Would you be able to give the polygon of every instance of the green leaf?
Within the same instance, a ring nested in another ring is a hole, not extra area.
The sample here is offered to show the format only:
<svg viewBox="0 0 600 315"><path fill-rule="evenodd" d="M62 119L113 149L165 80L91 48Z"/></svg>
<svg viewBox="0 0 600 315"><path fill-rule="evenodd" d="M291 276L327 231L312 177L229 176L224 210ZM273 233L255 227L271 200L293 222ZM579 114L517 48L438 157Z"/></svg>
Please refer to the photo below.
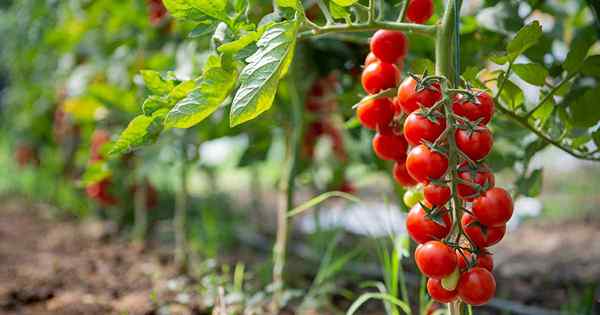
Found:
<svg viewBox="0 0 600 315"><path fill-rule="evenodd" d="M170 105L166 97L156 95L152 95L148 97L147 97L145 101L143 102L142 107L142 111L146 116L150 116L157 110L161 108L166 108L170 107Z"/></svg>
<svg viewBox="0 0 600 315"><path fill-rule="evenodd" d="M417 73L421 74L425 72L430 73L435 73L435 67L434 63L430 60L426 58L417 58L411 62L410 68L412 73Z"/></svg>
<svg viewBox="0 0 600 315"><path fill-rule="evenodd" d="M600 147L600 128L592 133L592 138L597 147Z"/></svg>
<svg viewBox="0 0 600 315"><path fill-rule="evenodd" d="M255 42L261 37L265 30L269 28L273 24L268 24L258 28L258 30L254 31L248 32L240 37L236 40L223 44L217 48L218 51L225 54L235 54L237 53L251 44Z"/></svg>
<svg viewBox="0 0 600 315"><path fill-rule="evenodd" d="M334 1L330 1L329 4L330 13L334 19L345 19L350 17L350 12L343 6L337 5Z"/></svg>
<svg viewBox="0 0 600 315"><path fill-rule="evenodd" d="M188 37L192 38L196 38L206 36L214 32L218 24L214 21L204 21L200 23L188 34Z"/></svg>
<svg viewBox="0 0 600 315"><path fill-rule="evenodd" d="M302 5L299 0L276 0L276 4L281 7L293 8L294 9L298 11L302 9L303 9Z"/></svg>
<svg viewBox="0 0 600 315"><path fill-rule="evenodd" d="M169 12L172 16L178 19L185 19L199 21L206 20L207 15L197 8L191 3L196 1L194 0L163 0L163 3Z"/></svg>
<svg viewBox="0 0 600 315"><path fill-rule="evenodd" d="M515 110L523 104L524 100L524 95L522 90L510 80L507 80L502 91L500 96L503 101L509 105L512 110Z"/></svg>
<svg viewBox="0 0 600 315"><path fill-rule="evenodd" d="M513 64L513 71L522 79L528 83L537 86L545 86L546 77L548 76L548 70L544 67L536 63L529 63L525 64Z"/></svg>
<svg viewBox="0 0 600 315"><path fill-rule="evenodd" d="M247 59L248 65L246 65L242 71L239 79L240 83L240 87L235 95L231 108L230 117L230 123L232 127L253 119L271 107L281 78L286 73L293 58L296 41L296 36L298 25L295 21L288 21L276 24L266 31L257 43L258 50L251 56Z"/></svg>
<svg viewBox="0 0 600 315"><path fill-rule="evenodd" d="M530 24L524 26L508 44L507 47L507 55L511 56L511 60L514 60L518 56L537 43L543 34L541 25L538 21L534 21Z"/></svg>
<svg viewBox="0 0 600 315"><path fill-rule="evenodd" d="M547 101L538 108L532 115L535 119L537 119L541 120L542 124L549 118L553 111L555 105L552 99L550 99Z"/></svg>
<svg viewBox="0 0 600 315"><path fill-rule="evenodd" d="M140 115L136 117L132 120L113 145L109 152L109 155L116 156L129 152L140 146L148 144L156 140L156 139L163 130L163 120L168 110L166 109L160 109L153 113L152 116Z"/></svg>
<svg viewBox="0 0 600 315"><path fill-rule="evenodd" d="M164 123L166 128L189 128L197 124L216 111L229 95L236 84L236 79L238 75L238 69L232 66L225 68L223 66L221 57L212 54L208 59L204 67L202 76L199 80L198 84L186 97L181 100L170 110L165 119Z"/></svg>
<svg viewBox="0 0 600 315"><path fill-rule="evenodd" d="M169 92L168 97L173 100L177 101L187 96L195 86L195 81L193 80L188 80L182 82L176 86Z"/></svg>
<svg viewBox="0 0 600 315"><path fill-rule="evenodd" d="M331 0L331 2L342 7L347 7L352 5L358 2L358 0Z"/></svg>
<svg viewBox="0 0 600 315"><path fill-rule="evenodd" d="M591 76L600 77L600 55L594 55L587 57L582 68L581 71L584 75Z"/></svg>
<svg viewBox="0 0 600 315"><path fill-rule="evenodd" d="M587 55L590 48L596 41L596 37L595 32L583 31L577 35L571 44L569 52L563 64L563 69L569 73L573 73L579 71L584 64Z"/></svg>
<svg viewBox="0 0 600 315"><path fill-rule="evenodd" d="M150 70L142 70L141 72L145 85L151 93L159 95L168 94L174 87L174 82L165 78L161 73L156 71Z"/></svg>
<svg viewBox="0 0 600 315"><path fill-rule="evenodd" d="M108 177L112 175L105 161L99 161L97 162L93 162L87 166L83 175L82 180L83 184L87 186L87 185L99 182Z"/></svg>
<svg viewBox="0 0 600 315"><path fill-rule="evenodd" d="M576 126L586 128L590 127L596 124L600 119L599 101L600 99L600 87L595 87L597 88L587 90L584 94L575 100L570 106L571 113L573 120L573 124Z"/></svg>
<svg viewBox="0 0 600 315"><path fill-rule="evenodd" d="M543 173L542 169L535 169L529 176L520 178L517 182L519 192L525 196L530 197L537 197L541 193L543 178Z"/></svg>

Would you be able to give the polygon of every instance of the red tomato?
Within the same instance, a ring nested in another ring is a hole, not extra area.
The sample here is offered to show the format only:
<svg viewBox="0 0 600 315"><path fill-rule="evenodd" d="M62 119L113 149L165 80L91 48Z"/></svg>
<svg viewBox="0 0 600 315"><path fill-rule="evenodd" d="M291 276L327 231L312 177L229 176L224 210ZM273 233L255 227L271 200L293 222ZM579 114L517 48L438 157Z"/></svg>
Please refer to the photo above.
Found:
<svg viewBox="0 0 600 315"><path fill-rule="evenodd" d="M369 65L375 62L377 62L380 60L372 53L374 52L369 52L369 53L365 59L364 64L365 69L368 65Z"/></svg>
<svg viewBox="0 0 600 315"><path fill-rule="evenodd" d="M453 103L453 110L455 114L466 118L474 122L481 118L480 124L483 125L489 123L493 115L495 107L493 98L486 92L483 91L479 91L475 93L479 104L469 101L467 96L460 94L455 97L455 101Z"/></svg>
<svg viewBox="0 0 600 315"><path fill-rule="evenodd" d="M406 218L406 227L409 234L416 242L422 244L429 241L442 239L446 237L449 233L452 225L452 221L448 212L445 208L440 212L441 218L444 222L444 226L427 217L425 211L421 205L418 202L409 212Z"/></svg>
<svg viewBox="0 0 600 315"><path fill-rule="evenodd" d="M456 144L460 150L468 156L472 161L478 161L486 157L491 150L493 143L493 137L488 128L483 127L472 131L460 129L456 130L455 134L456 140Z"/></svg>
<svg viewBox="0 0 600 315"><path fill-rule="evenodd" d="M427 282L427 290L432 299L438 302L443 303L448 303L452 302L457 299L458 294L458 290L449 291L443 288L441 284L441 279L434 279L430 278Z"/></svg>
<svg viewBox="0 0 600 315"><path fill-rule="evenodd" d="M96 129L93 133L91 139L90 157L91 161L99 161L104 159L101 150L104 145L110 141L110 134L107 130L101 129Z"/></svg>
<svg viewBox="0 0 600 315"><path fill-rule="evenodd" d="M482 188L487 185L489 189L495 186L495 178L493 174L489 169L486 164L481 164L476 168L470 167L468 163L464 162L460 164L459 169L458 176L462 179L474 183L478 185ZM466 201L472 201L477 195L477 190L470 186L466 184L459 183L457 186L457 190L458 196L462 199Z"/></svg>
<svg viewBox="0 0 600 315"><path fill-rule="evenodd" d="M437 206L441 206L446 204L450 200L451 196L451 192L450 188L446 185L436 185L430 183L424 187L424 199L431 204Z"/></svg>
<svg viewBox="0 0 600 315"><path fill-rule="evenodd" d="M363 70L361 79L362 85L365 91L370 94L375 94L383 90L396 87L400 79L400 71L393 63L375 62L369 65Z"/></svg>
<svg viewBox="0 0 600 315"><path fill-rule="evenodd" d="M357 112L357 116L363 127L375 130L379 128L387 128L393 119L395 112L393 103L389 99L385 98L380 98L367 102L363 103L358 107Z"/></svg>
<svg viewBox="0 0 600 315"><path fill-rule="evenodd" d="M406 167L409 174L417 181L421 183L427 184L430 179L436 179L440 178L445 174L448 167L448 161L446 156L432 150L425 145L421 144L412 148L409 152L406 161Z"/></svg>
<svg viewBox="0 0 600 315"><path fill-rule="evenodd" d="M432 0L410 0L407 9L406 14L406 18L410 21L414 23L422 24L431 18L434 12L434 5Z"/></svg>
<svg viewBox="0 0 600 315"><path fill-rule="evenodd" d="M506 190L496 187L489 190L484 194L473 201L472 212L482 224L489 226L500 226L505 224L511 217L513 213L513 203L510 195Z"/></svg>
<svg viewBox="0 0 600 315"><path fill-rule="evenodd" d="M504 236L506 231L506 227L505 225L494 227L485 226L485 234L483 229L481 223L477 224L473 224L477 219L466 212L461 219L461 224L466 235L474 242L477 247L482 248L488 247L497 244Z"/></svg>
<svg viewBox="0 0 600 315"><path fill-rule="evenodd" d="M17 145L14 155L14 158L21 169L31 163L36 164L39 162L38 157L36 152L30 145L21 143Z"/></svg>
<svg viewBox="0 0 600 315"><path fill-rule="evenodd" d="M372 141L372 146L375 153L380 159L385 160L400 161L404 161L406 157L406 152L408 145L405 139L402 135L398 135L393 133L385 134L377 133Z"/></svg>
<svg viewBox="0 0 600 315"><path fill-rule="evenodd" d="M491 272L483 268L476 267L462 274L459 280L458 287L458 294L463 302L473 305L482 305L486 303L495 295L496 287L496 282Z"/></svg>
<svg viewBox="0 0 600 315"><path fill-rule="evenodd" d="M91 184L86 187L86 192L89 197L94 200L105 206L109 206L117 204L117 199L111 195L109 189L112 183L110 178L106 178L98 182Z"/></svg>
<svg viewBox="0 0 600 315"><path fill-rule="evenodd" d="M408 42L405 34L399 31L385 30L378 30L373 36L370 42L370 47L373 54L381 61L393 64L404 58L408 51Z"/></svg>
<svg viewBox="0 0 600 315"><path fill-rule="evenodd" d="M400 185L404 187L412 187L416 185L417 183L411 175L407 172L405 162L402 162L398 161L394 164L393 175L393 176L396 182Z"/></svg>
<svg viewBox="0 0 600 315"><path fill-rule="evenodd" d="M481 252L476 256L476 260L475 267L479 267L487 269L491 272L493 269L493 264L494 266L492 255L485 252ZM456 253L458 261L458 267L461 271L466 269L468 265L468 261L472 261L474 255L467 251L463 251L463 256L457 249ZM464 260L466 256L467 261Z"/></svg>
<svg viewBox="0 0 600 315"><path fill-rule="evenodd" d="M433 143L442 133L446 128L446 120L442 117L438 117L432 114L436 121L434 122L425 116L425 114L419 111L415 111L408 115L404 124L404 135L409 144L414 145L421 144L423 140Z"/></svg>
<svg viewBox="0 0 600 315"><path fill-rule="evenodd" d="M417 266L422 273L428 277L436 279L441 279L451 274L457 268L457 259L453 250L445 244L439 241L430 241L426 243L418 246L415 252L415 258Z"/></svg>
<svg viewBox="0 0 600 315"><path fill-rule="evenodd" d="M401 84L399 87L397 100L398 104L405 113L411 113L416 110L421 106L426 107L431 107L442 99L441 89L439 84L435 83L430 86L417 91L417 81L411 77L407 77Z"/></svg>
<svg viewBox="0 0 600 315"><path fill-rule="evenodd" d="M147 3L149 11L149 19L151 24L155 26L159 24L167 14L167 10L163 4L164 3L160 0L147 0Z"/></svg>

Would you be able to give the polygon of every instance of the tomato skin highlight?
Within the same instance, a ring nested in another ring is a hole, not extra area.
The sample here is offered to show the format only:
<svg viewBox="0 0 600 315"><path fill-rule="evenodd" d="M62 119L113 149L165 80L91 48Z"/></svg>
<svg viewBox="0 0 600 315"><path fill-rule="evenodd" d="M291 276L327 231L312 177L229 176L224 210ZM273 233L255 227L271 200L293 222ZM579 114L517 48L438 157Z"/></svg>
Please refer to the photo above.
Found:
<svg viewBox="0 0 600 315"><path fill-rule="evenodd" d="M406 36L403 32L388 30L377 30L371 39L370 44L371 52L380 60L384 62L393 64L404 58L408 51L408 41Z"/></svg>
<svg viewBox="0 0 600 315"><path fill-rule="evenodd" d="M455 133L456 144L459 149L473 161L478 161L486 157L491 151L493 144L493 138L491 132L486 128L482 128L473 131L473 132L466 130L458 129Z"/></svg>
<svg viewBox="0 0 600 315"><path fill-rule="evenodd" d="M393 176L396 182L400 185L404 187L412 187L416 185L418 183L408 172L404 161L397 161L394 165L393 172Z"/></svg>
<svg viewBox="0 0 600 315"><path fill-rule="evenodd" d="M505 225L493 227L486 226L487 230L485 234L483 232L482 227L476 225L472 225L472 222L476 221L476 218L466 212L462 217L461 222L462 226L465 233L475 244L479 248L485 248L497 244L504 236L506 231L506 227Z"/></svg>
<svg viewBox="0 0 600 315"><path fill-rule="evenodd" d="M411 77L407 77L399 86L397 99L398 105L406 114L411 113L418 109L421 106L429 108L442 99L441 88L438 83L434 83L428 88L418 91L417 90L417 81Z"/></svg>
<svg viewBox="0 0 600 315"><path fill-rule="evenodd" d="M425 145L421 144L412 148L409 152L406 161L406 168L409 174L418 182L426 184L432 179L437 179L441 177L445 174L448 167L448 161L445 156L437 152L433 151Z"/></svg>
<svg viewBox="0 0 600 315"><path fill-rule="evenodd" d="M407 20L414 23L421 24L426 22L433 16L434 10L434 4L432 0L410 0L407 8L406 15Z"/></svg>
<svg viewBox="0 0 600 315"><path fill-rule="evenodd" d="M435 206L442 206L450 200L451 196L451 192L450 188L446 185L439 186L431 183L424 187L424 197L426 201Z"/></svg>
<svg viewBox="0 0 600 315"><path fill-rule="evenodd" d="M401 135L393 134L395 133L385 134L377 133L374 137L372 141L372 146L375 153L379 158L383 160L400 161L404 161L406 157L406 152L408 145L404 137Z"/></svg>
<svg viewBox="0 0 600 315"><path fill-rule="evenodd" d="M486 269L491 272L493 269L494 264L492 256L493 255L483 252L477 255L475 267L480 267ZM458 268L462 271L467 268L468 263L458 250L456 250L457 260L458 264ZM469 260L472 260L473 254L467 251L463 251L464 256Z"/></svg>
<svg viewBox="0 0 600 315"><path fill-rule="evenodd" d="M380 98L360 104L357 109L357 116L363 127L373 130L376 130L380 128L386 128L390 124L393 119L395 112L393 103L389 99L385 98Z"/></svg>
<svg viewBox="0 0 600 315"><path fill-rule="evenodd" d="M496 283L494 277L491 272L483 268L475 267L461 275L458 286L458 294L463 302L476 306L486 304L495 295L496 287Z"/></svg>
<svg viewBox="0 0 600 315"><path fill-rule="evenodd" d="M418 203L412 207L406 218L406 226L408 233L415 242L422 244L433 240L445 238L449 233L452 226L452 220L448 212L445 208L442 211L442 219L444 222L444 226L426 217L426 213L422 206Z"/></svg>
<svg viewBox="0 0 600 315"><path fill-rule="evenodd" d="M472 212L482 224L493 227L496 226L501 226L507 223L513 215L513 203L510 195L506 190L496 187L489 190L484 194L473 201Z"/></svg>
<svg viewBox="0 0 600 315"><path fill-rule="evenodd" d="M486 125L491 121L495 109L494 100L487 92L481 91L477 91L476 94L477 101L481 104L476 104L469 101L467 97L463 95L458 95L456 96L452 106L454 114L464 117L473 122L474 122L481 118L480 125Z"/></svg>
<svg viewBox="0 0 600 315"><path fill-rule="evenodd" d="M361 78L362 85L365 91L370 94L375 94L383 90L396 87L400 79L400 72L396 65L380 61L378 62L374 62L370 64L363 70Z"/></svg>
<svg viewBox="0 0 600 315"><path fill-rule="evenodd" d="M422 113L416 111L409 114L405 121L403 129L405 137L409 144L414 146L422 143L423 140L433 143L444 131L446 128L446 120L441 117L437 117L437 122L433 122L430 120Z"/></svg>
<svg viewBox="0 0 600 315"><path fill-rule="evenodd" d="M415 259L417 266L422 273L428 277L436 279L441 279L451 274L455 269L457 265L457 259L453 250L445 244L439 241L430 241L418 246L415 252Z"/></svg>
<svg viewBox="0 0 600 315"><path fill-rule="evenodd" d="M436 279L430 278L427 282L427 290L432 299L440 303L450 303L456 300L458 294L457 290L450 291L443 288L441 284L441 279Z"/></svg>
<svg viewBox="0 0 600 315"><path fill-rule="evenodd" d="M482 187L487 186L489 188L493 188L495 184L495 177L486 164L481 164L476 170L472 170L468 168L468 164L464 162L459 165L458 177L463 180L475 183ZM477 192L474 188L466 184L458 183L457 186L457 193L460 198L466 201L471 201L478 197Z"/></svg>

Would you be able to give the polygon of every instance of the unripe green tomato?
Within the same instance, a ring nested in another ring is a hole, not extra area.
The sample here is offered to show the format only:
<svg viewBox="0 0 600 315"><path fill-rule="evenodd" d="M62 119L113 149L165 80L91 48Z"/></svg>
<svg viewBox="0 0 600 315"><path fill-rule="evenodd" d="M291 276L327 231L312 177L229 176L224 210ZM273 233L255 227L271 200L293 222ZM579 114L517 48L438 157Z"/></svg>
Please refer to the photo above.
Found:
<svg viewBox="0 0 600 315"><path fill-rule="evenodd" d="M405 192L403 196L403 201L407 207L411 208L416 205L419 201L423 200L423 193L421 189L410 189Z"/></svg>
<svg viewBox="0 0 600 315"><path fill-rule="evenodd" d="M459 268L457 267L451 274L441 280L441 284L443 288L449 291L452 291L456 289L460 276Z"/></svg>

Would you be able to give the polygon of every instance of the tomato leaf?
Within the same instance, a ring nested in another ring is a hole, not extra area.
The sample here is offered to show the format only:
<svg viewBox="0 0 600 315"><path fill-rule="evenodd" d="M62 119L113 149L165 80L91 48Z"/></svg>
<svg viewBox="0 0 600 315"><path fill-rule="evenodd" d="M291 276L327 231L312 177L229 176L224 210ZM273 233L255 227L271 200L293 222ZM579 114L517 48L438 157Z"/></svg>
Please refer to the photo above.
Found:
<svg viewBox="0 0 600 315"><path fill-rule="evenodd" d="M293 8L294 9L298 11L302 10L303 8L301 2L298 0L276 0L276 4L281 7Z"/></svg>
<svg viewBox="0 0 600 315"><path fill-rule="evenodd" d="M587 57L582 68L581 71L584 75L591 76L600 77L600 55L594 55Z"/></svg>
<svg viewBox="0 0 600 315"><path fill-rule="evenodd" d="M518 56L537 43L543 34L541 24L537 21L533 21L532 23L525 26L520 30L518 32L514 38L508 43L507 48L507 54L513 62L516 58Z"/></svg>
<svg viewBox="0 0 600 315"><path fill-rule="evenodd" d="M238 71L236 67L232 65L224 67L222 58L216 55L212 55L208 59L204 67L202 76L197 85L187 96L176 103L166 116L165 123L165 128L189 128L199 123L215 111L225 100L235 86Z"/></svg>
<svg viewBox="0 0 600 315"><path fill-rule="evenodd" d="M546 77L548 76L548 70L544 67L536 63L529 63L525 64L513 64L513 71L522 79L528 83L537 86L545 86Z"/></svg>
<svg viewBox="0 0 600 315"><path fill-rule="evenodd" d="M149 91L153 94L161 95L163 94L167 94L173 89L175 85L173 81L167 78L159 72L151 70L142 70L140 72L142 76L145 85Z"/></svg>
<svg viewBox="0 0 600 315"><path fill-rule="evenodd" d="M212 21L208 20L210 21L203 21L196 25L196 26L188 35L188 37L193 38L203 37L208 35L213 32L214 32L217 27L218 23L217 24L214 20Z"/></svg>
<svg viewBox="0 0 600 315"><path fill-rule="evenodd" d="M579 71L584 64L587 55L590 48L596 41L596 33L592 30L588 29L578 34L572 42L570 48L569 52L563 64L563 69L570 73L574 73Z"/></svg>
<svg viewBox="0 0 600 315"><path fill-rule="evenodd" d="M519 192L525 196L530 197L537 197L541 193L543 178L543 169L534 169L529 176L523 177L518 180L517 185Z"/></svg>
<svg viewBox="0 0 600 315"><path fill-rule="evenodd" d="M347 7L352 5L358 2L358 0L331 0L331 3L334 3L339 6L343 7Z"/></svg>
<svg viewBox="0 0 600 315"><path fill-rule="evenodd" d="M110 177L111 173L106 161L96 161L98 162L93 162L89 164L86 168L84 173L82 176L82 180L83 184L87 186L87 185L99 182L106 178Z"/></svg>
<svg viewBox="0 0 600 315"><path fill-rule="evenodd" d="M176 18L180 18L194 20L206 19L207 16L221 21L227 22L231 21L226 11L227 0L163 0L163 2L168 11Z"/></svg>
<svg viewBox="0 0 600 315"><path fill-rule="evenodd" d="M598 100L600 100L600 86L592 89L588 89L583 95L577 98L574 102L570 104L571 115L572 115L574 125L578 127L588 128L594 126L600 119L600 110L598 110Z"/></svg>
<svg viewBox="0 0 600 315"><path fill-rule="evenodd" d="M507 80L501 93L501 98L504 102L508 104L512 110L515 110L523 104L524 100L524 94L522 90L515 84L511 80Z"/></svg>
<svg viewBox="0 0 600 315"><path fill-rule="evenodd" d="M133 119L112 146L108 155L115 156L129 152L140 146L148 144L156 140L156 139L163 130L163 119L167 112L167 109L161 109L154 112L151 116L139 115Z"/></svg>
<svg viewBox="0 0 600 315"><path fill-rule="evenodd" d="M230 118L230 125L235 126L253 119L271 107L281 78L286 73L293 58L296 41L296 36L298 25L296 21L288 21L276 24L266 31L257 43L258 50L247 59L248 65L246 65L242 71L239 79L240 83L240 87L236 93L231 107Z"/></svg>
<svg viewBox="0 0 600 315"><path fill-rule="evenodd" d="M340 5L333 1L330 1L329 4L330 13L334 19L345 19L350 17L350 13L345 7Z"/></svg>

